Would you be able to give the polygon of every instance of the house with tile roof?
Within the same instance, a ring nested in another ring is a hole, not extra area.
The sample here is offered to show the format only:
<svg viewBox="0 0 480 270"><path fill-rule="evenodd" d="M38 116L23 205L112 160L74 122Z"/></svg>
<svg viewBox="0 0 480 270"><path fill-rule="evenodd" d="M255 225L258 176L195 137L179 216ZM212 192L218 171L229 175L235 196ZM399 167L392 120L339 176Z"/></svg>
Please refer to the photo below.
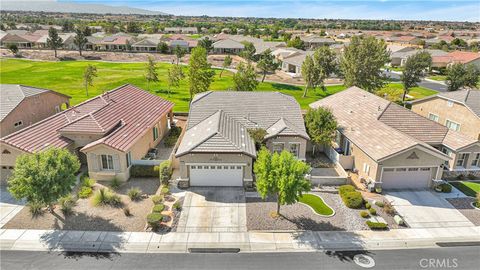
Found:
<svg viewBox="0 0 480 270"><path fill-rule="evenodd" d="M445 55L438 55L432 56L432 67L437 68L443 68L448 67L454 64L459 64L468 65L472 64L478 68L480 68L480 53L476 52L456 51L452 51Z"/></svg>
<svg viewBox="0 0 480 270"><path fill-rule="evenodd" d="M15 84L0 84L0 137L2 137L31 125L52 115L59 112L64 108L69 108L69 96L47 89Z"/></svg>
<svg viewBox="0 0 480 270"><path fill-rule="evenodd" d="M123 182L130 178L130 167L138 161L143 159L151 148L156 148L163 137L168 133L172 117L173 103L134 86L127 84L95 97L0 139L1 166L10 170L15 164L16 158L20 155L44 150L50 147L65 148L76 154L83 165L88 167L89 176L100 181L116 178ZM5 182L10 172L2 170L2 181Z"/></svg>
<svg viewBox="0 0 480 270"><path fill-rule="evenodd" d="M305 160L307 142L310 138L306 132L300 106L293 97L277 92L248 92L226 91L210 91L196 95L192 101L185 133L176 153L180 166L179 184L183 186L253 186L253 180L252 170L256 154L255 144L249 133L250 130L260 128L266 130L265 144L271 151L278 152L286 150L291 152L300 159Z"/></svg>
<svg viewBox="0 0 480 270"><path fill-rule="evenodd" d="M312 108L324 107L331 109L336 118L339 125L335 142L332 147L326 147L324 151L332 160L367 182L386 190L395 189L424 189L431 186L433 180L459 173L477 173L477 168L480 164L474 153L480 152L480 142L454 130L448 128L394 103L356 87L352 87L348 89L310 104Z"/></svg>

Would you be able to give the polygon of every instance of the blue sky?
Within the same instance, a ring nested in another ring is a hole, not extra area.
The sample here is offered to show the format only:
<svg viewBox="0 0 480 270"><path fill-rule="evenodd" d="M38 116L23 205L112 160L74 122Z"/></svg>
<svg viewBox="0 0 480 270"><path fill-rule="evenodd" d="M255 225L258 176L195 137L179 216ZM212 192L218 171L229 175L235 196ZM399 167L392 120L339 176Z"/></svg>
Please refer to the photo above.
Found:
<svg viewBox="0 0 480 270"><path fill-rule="evenodd" d="M132 0L128 1L108 0L75 0L75 2L81 2L100 3L110 5L121 5L160 11L178 15L198 15L221 16L256 17L299 18L322 18L363 19L392 19L399 20L403 19L422 20L476 21L480 21L480 0L457 1L439 0L422 1L400 0L354 1L321 1L299 0L259 0L255 1L221 0L214 1L202 0L164 0L160 1L150 0Z"/></svg>

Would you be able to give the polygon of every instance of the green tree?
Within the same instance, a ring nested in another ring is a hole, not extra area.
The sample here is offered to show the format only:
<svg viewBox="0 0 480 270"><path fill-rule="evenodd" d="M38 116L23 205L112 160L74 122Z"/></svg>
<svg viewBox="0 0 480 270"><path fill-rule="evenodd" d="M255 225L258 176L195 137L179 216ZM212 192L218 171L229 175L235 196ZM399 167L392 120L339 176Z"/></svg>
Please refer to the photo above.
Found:
<svg viewBox="0 0 480 270"><path fill-rule="evenodd" d="M336 55L333 50L326 46L322 46L316 50L313 56L313 60L315 67L317 70L317 84L321 86L324 91L327 91L323 81L333 74L338 71L338 64Z"/></svg>
<svg viewBox="0 0 480 270"><path fill-rule="evenodd" d="M416 87L421 80L424 74L425 70L431 68L432 60L431 56L428 52L424 51L423 52L419 52L412 56L407 59L404 69L400 77L401 81L402 81L404 90L402 99L403 103L411 87Z"/></svg>
<svg viewBox="0 0 480 270"><path fill-rule="evenodd" d="M205 48L201 47L197 47L192 49L188 68L189 88L190 96L190 102L194 95L203 92L207 91L212 81L215 74L207 60L207 52Z"/></svg>
<svg viewBox="0 0 480 270"><path fill-rule="evenodd" d="M237 67L237 71L233 76L234 90L237 91L254 91L259 83L256 78L256 73L252 63L244 64L241 61Z"/></svg>
<svg viewBox="0 0 480 270"><path fill-rule="evenodd" d="M466 65L464 77L465 76L464 82L464 86L469 88L474 89L478 87L478 85L480 77L480 71L475 65L471 64L467 65L467 67Z"/></svg>
<svg viewBox="0 0 480 270"><path fill-rule="evenodd" d="M315 88L318 82L319 75L312 56L308 55L307 55L303 63L302 62L301 73L303 78L305 82L305 86L304 91L302 97L306 97L309 88Z"/></svg>
<svg viewBox="0 0 480 270"><path fill-rule="evenodd" d="M131 22L127 22L126 29L127 33L140 33L142 30L140 26L137 22L129 21Z"/></svg>
<svg viewBox="0 0 480 270"><path fill-rule="evenodd" d="M262 82L264 82L265 77L268 72L275 72L275 70L279 67L279 63L275 62L275 58L270 49L268 49L263 52L260 55L259 62L258 60L257 66L262 72L263 73Z"/></svg>
<svg viewBox="0 0 480 270"><path fill-rule="evenodd" d="M465 76L466 70L464 65L460 63L456 63L458 64L454 64L448 68L447 69L447 74L446 78L447 90L450 91L455 91L465 86Z"/></svg>
<svg viewBox="0 0 480 270"><path fill-rule="evenodd" d="M76 32L76 36L74 38L73 43L77 46L80 56L82 56L82 51L84 47L87 43L88 41L84 33L85 32L78 28L74 31Z"/></svg>
<svg viewBox="0 0 480 270"><path fill-rule="evenodd" d="M294 38L289 40L287 43L287 47L291 47L302 50L305 50L305 45L304 41L299 38L298 36Z"/></svg>
<svg viewBox="0 0 480 270"><path fill-rule="evenodd" d="M93 86L93 81L94 77L97 77L97 71L96 67L90 64L88 64L84 71L83 77L83 81L86 92L86 96L88 97L88 86Z"/></svg>
<svg viewBox="0 0 480 270"><path fill-rule="evenodd" d="M264 141L265 136L267 135L267 131L265 129L261 128L251 128L253 129L248 129L248 132L250 136L251 136L255 143L256 148L258 151L261 147Z"/></svg>
<svg viewBox="0 0 480 270"><path fill-rule="evenodd" d="M244 45L244 48L240 54L240 56L247 60L248 61L252 61L254 60L254 56L256 52L256 49L253 43L245 41L241 43Z"/></svg>
<svg viewBox="0 0 480 270"><path fill-rule="evenodd" d="M157 69L156 63L153 57L149 55L148 60L148 61L146 65L145 74L145 78L147 82L147 88L150 92L150 83L153 82L159 82L158 74Z"/></svg>
<svg viewBox="0 0 480 270"><path fill-rule="evenodd" d="M176 57L176 64L179 65L180 59L184 56L185 56L187 52L186 49L183 48L179 46L175 46L173 51Z"/></svg>
<svg viewBox="0 0 480 270"><path fill-rule="evenodd" d="M168 53L169 49L168 44L165 42L162 41L157 44L157 49L159 52L164 54Z"/></svg>
<svg viewBox="0 0 480 270"><path fill-rule="evenodd" d="M340 61L341 71L345 78L345 84L347 87L356 86L368 91L373 92L384 86L386 82L386 79L381 70L389 60L389 55L386 49L386 43L382 40L377 40L375 37L371 36L364 38L354 36L351 40L350 45L346 47Z"/></svg>
<svg viewBox="0 0 480 270"><path fill-rule="evenodd" d="M7 48L14 56L17 56L19 52L19 49L17 45L15 44L9 44L8 43Z"/></svg>
<svg viewBox="0 0 480 270"><path fill-rule="evenodd" d="M335 138L335 132L338 128L338 124L335 117L332 111L328 108L320 107L316 109L308 109L308 110L305 116L305 126L313 144L314 144L313 152L315 155L315 146L318 145L330 146Z"/></svg>
<svg viewBox="0 0 480 270"><path fill-rule="evenodd" d="M213 48L213 41L208 37L206 37L198 41L198 46L202 47L206 50L207 54L211 52Z"/></svg>
<svg viewBox="0 0 480 270"><path fill-rule="evenodd" d="M77 157L65 149L54 148L50 148L44 151L31 154L25 154L17 157L13 173L8 184L8 189L13 196L17 199L25 199L29 203L39 203L43 205L47 205L50 211L53 211L53 205L62 197L72 192L73 187L76 181L76 173L80 168L80 163Z"/></svg>
<svg viewBox="0 0 480 270"><path fill-rule="evenodd" d="M47 45L49 47L54 51L55 59L57 56L57 49L61 47L63 43L63 42L62 38L58 35L58 33L56 29L52 27L50 27L48 32Z"/></svg>
<svg viewBox="0 0 480 270"><path fill-rule="evenodd" d="M280 205L293 204L297 202L304 192L310 191L310 182L304 176L310 171L310 167L304 162L297 159L291 152L284 151L272 154L264 147L258 152L257 159L254 164L254 172L256 176L257 191L263 199L269 196L275 196L277 203L276 215L280 215Z"/></svg>
<svg viewBox="0 0 480 270"><path fill-rule="evenodd" d="M170 96L170 92L171 88L175 87L179 87L181 79L184 77L184 74L181 66L177 65L172 65L168 70L168 96Z"/></svg>
<svg viewBox="0 0 480 270"><path fill-rule="evenodd" d="M232 59L230 55L227 55L224 59L222 66L223 68L220 73L219 76L221 78L223 71L227 68L232 64Z"/></svg>

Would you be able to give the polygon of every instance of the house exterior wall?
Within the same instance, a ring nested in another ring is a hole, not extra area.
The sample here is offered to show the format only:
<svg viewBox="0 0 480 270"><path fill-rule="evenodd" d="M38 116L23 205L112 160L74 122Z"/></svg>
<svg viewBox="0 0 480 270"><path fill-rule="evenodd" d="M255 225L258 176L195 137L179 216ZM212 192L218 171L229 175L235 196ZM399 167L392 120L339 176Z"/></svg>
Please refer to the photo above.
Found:
<svg viewBox="0 0 480 270"><path fill-rule="evenodd" d="M465 172L471 170L478 170L480 171L479 167L472 166L472 162L474 161L475 155L475 154L480 153L480 142L479 144L473 145L467 148L461 150L457 152L452 152L451 157L452 159L448 161L448 170L450 171ZM456 164L460 156L460 154L464 154L462 153L468 154L468 158L466 161L466 166L464 167L457 167ZM446 174L449 175L448 171Z"/></svg>
<svg viewBox="0 0 480 270"><path fill-rule="evenodd" d="M56 113L56 105L60 109L62 108L62 104L68 104L69 98L65 96L50 92L46 92L35 96L25 98L21 103L0 122L0 137L2 137L42 120ZM13 125L21 120L23 124L17 127Z"/></svg>
<svg viewBox="0 0 480 270"><path fill-rule="evenodd" d="M417 102L412 104L412 111L425 117L428 118L430 113L437 115L439 118L439 124L445 125L447 119L454 122L460 124L460 132L472 138L480 140L480 118L471 111L466 107L460 103L454 102L452 108L447 105L448 101L444 98L434 97L434 98L422 101Z"/></svg>
<svg viewBox="0 0 480 270"><path fill-rule="evenodd" d="M130 151L132 156L132 160L139 160L145 156L149 149L154 148L161 140L164 136L168 134L169 129L168 128L168 122L167 115L163 115L160 119L155 125L158 129L158 136L157 140L153 140L153 127L152 127L126 152Z"/></svg>
<svg viewBox="0 0 480 270"><path fill-rule="evenodd" d="M16 158L21 155L27 153L16 148L0 142L0 185L6 185L7 181L7 180L10 176L15 165Z"/></svg>
<svg viewBox="0 0 480 270"><path fill-rule="evenodd" d="M353 155L353 168L356 169L358 174L360 178L369 179L373 179L371 180L377 181L379 180L377 170L378 172L378 163L371 158L360 148L355 145L356 144L351 143L350 146L350 152L352 157ZM369 171L367 172L364 171L364 164L367 164L369 167Z"/></svg>
<svg viewBox="0 0 480 270"><path fill-rule="evenodd" d="M307 144L307 140L301 137L295 136L277 136L266 140L266 145L268 149L272 152L273 152L273 144L276 143L283 143L284 145L284 149L288 151L290 151L290 145L293 144L297 144L300 146L299 151L298 158L301 160L305 160L306 158Z"/></svg>

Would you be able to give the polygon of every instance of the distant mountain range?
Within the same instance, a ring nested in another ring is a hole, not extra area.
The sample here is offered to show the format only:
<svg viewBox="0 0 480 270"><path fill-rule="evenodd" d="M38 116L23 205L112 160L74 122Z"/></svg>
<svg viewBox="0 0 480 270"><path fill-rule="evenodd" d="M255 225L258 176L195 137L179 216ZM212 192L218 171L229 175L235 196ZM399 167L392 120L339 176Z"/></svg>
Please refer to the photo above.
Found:
<svg viewBox="0 0 480 270"><path fill-rule="evenodd" d="M113 14L129 14L152 15L168 15L167 13L123 6L111 6L100 4L77 3L67 2L45 1L13 1L9 0L5 1L2 0L0 5L2 10L15 11L36 11L53 12L76 13L81 13L104 14L108 13Z"/></svg>

